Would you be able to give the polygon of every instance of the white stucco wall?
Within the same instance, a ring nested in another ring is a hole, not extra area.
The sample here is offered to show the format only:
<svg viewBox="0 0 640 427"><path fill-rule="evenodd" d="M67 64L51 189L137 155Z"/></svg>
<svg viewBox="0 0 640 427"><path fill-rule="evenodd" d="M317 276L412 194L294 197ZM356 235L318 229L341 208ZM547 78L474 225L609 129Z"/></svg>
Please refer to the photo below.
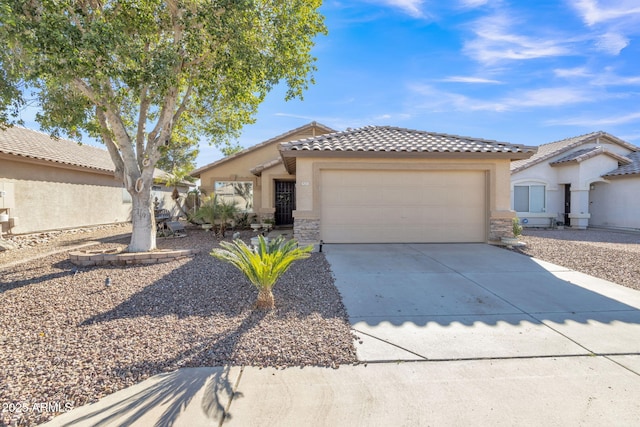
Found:
<svg viewBox="0 0 640 427"><path fill-rule="evenodd" d="M610 156L602 154L580 162L569 162L553 166L549 164L576 151L600 146L611 152L624 156L628 154L629 150L616 144L604 143L588 143L580 146L518 172L511 174L511 205L513 209L514 191L514 185L545 185L546 208L544 213L517 212L519 218L529 227L548 227L551 223L552 218L558 221L563 221L565 206L564 193L566 185L571 185L571 225L583 227L588 225L593 206L591 198L591 186L596 183L604 181L601 176L617 168L619 162ZM617 210L616 205L602 206L602 209ZM601 211L598 216L603 217Z"/></svg>
<svg viewBox="0 0 640 427"><path fill-rule="evenodd" d="M591 216L590 225L596 226L607 227L640 229L640 176L631 176L623 178L615 178L608 181L595 183L591 192L590 209Z"/></svg>
<svg viewBox="0 0 640 427"><path fill-rule="evenodd" d="M532 213L516 212L524 226L531 227L549 227L552 216L556 220L562 219L558 215L564 211L564 186L558 184L558 169L550 167L548 162L542 162L520 172L511 175L511 186L510 190L511 198L511 209L514 209L514 186L519 185L544 185L546 198L545 202L546 208L544 213Z"/></svg>

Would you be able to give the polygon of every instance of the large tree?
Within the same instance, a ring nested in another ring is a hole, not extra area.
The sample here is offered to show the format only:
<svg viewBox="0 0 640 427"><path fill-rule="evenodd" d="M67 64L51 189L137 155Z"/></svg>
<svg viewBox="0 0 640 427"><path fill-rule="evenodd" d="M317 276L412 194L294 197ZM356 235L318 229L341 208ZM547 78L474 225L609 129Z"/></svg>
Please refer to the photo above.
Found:
<svg viewBox="0 0 640 427"><path fill-rule="evenodd" d="M287 85L287 98L300 97L312 79L314 59L310 53L315 35L326 32L319 9L322 0L1 0L0 5L0 120L0 125L16 122L20 110L32 95L41 109L37 119L45 130L77 139L84 133L100 138L106 146L114 163L116 177L122 180L133 199L132 216L133 230L129 251L143 251L155 249L155 231L150 192L154 167L162 155L162 148L186 139L194 143L203 135L215 144L237 135L243 125L252 122L257 107L271 88L281 82Z"/></svg>

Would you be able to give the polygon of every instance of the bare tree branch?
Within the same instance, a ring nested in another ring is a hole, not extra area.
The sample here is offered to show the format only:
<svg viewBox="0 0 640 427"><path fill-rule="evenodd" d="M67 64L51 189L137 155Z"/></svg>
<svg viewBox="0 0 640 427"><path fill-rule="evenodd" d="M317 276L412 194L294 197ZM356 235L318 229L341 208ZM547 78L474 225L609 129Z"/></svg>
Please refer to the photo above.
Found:
<svg viewBox="0 0 640 427"><path fill-rule="evenodd" d="M103 102L97 95L93 89L83 80L79 78L74 78L72 82L73 86L89 99L97 106L103 106Z"/></svg>
<svg viewBox="0 0 640 427"><path fill-rule="evenodd" d="M172 122L176 124L179 120L181 116L187 108L191 95L193 89L193 85L189 85L185 94L182 99L181 103L173 117Z"/></svg>
<svg viewBox="0 0 640 427"><path fill-rule="evenodd" d="M101 107L96 107L95 110L98 121L101 127L101 135L104 142L115 166L115 170L114 174L116 178L124 182L124 164L116 143L114 142L110 132L105 113Z"/></svg>
<svg viewBox="0 0 640 427"><path fill-rule="evenodd" d="M136 146L137 160L140 167L142 167L142 163L144 159L144 136L146 125L148 110L150 106L151 100L147 96L148 90L148 86L144 86L141 92L140 99L140 105L138 121L137 125Z"/></svg>

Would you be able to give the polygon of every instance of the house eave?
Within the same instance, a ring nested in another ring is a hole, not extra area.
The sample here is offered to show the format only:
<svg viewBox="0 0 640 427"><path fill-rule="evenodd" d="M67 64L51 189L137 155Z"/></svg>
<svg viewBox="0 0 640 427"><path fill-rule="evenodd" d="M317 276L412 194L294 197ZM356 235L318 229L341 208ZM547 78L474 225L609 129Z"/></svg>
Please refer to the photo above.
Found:
<svg viewBox="0 0 640 427"><path fill-rule="evenodd" d="M269 145L279 143L283 139L309 128L317 127L330 133L335 132L335 130L315 121L301 126L247 148L239 152L227 157L218 160L196 169L189 174L196 178L200 178L203 172L209 169L244 156Z"/></svg>
<svg viewBox="0 0 640 427"><path fill-rule="evenodd" d="M514 160L527 159L533 155L536 151L520 152L478 152L474 151L464 152L460 151L432 152L382 151L343 151L299 150L283 150L281 147L280 151L285 167L288 173L295 174L296 168L296 157L309 158L313 157L320 158L346 158L389 159L489 159Z"/></svg>
<svg viewBox="0 0 640 427"><path fill-rule="evenodd" d="M77 165L32 157L15 154L0 152L0 159L30 164L34 164L68 170L79 171L87 173L91 173L114 176L114 170L110 170Z"/></svg>
<svg viewBox="0 0 640 427"><path fill-rule="evenodd" d="M638 178L640 177L640 173L626 173L622 174L602 175L602 179L603 178L607 180L615 179L630 178Z"/></svg>
<svg viewBox="0 0 640 427"><path fill-rule="evenodd" d="M577 147L590 143L600 144L603 139L632 151L638 151L638 147L635 146L608 133L601 131L593 132L593 133L573 138L581 138L570 144L565 145L560 149L553 151L539 157L532 161L518 167L511 169L511 174L514 174L549 160L553 158L558 157ZM564 141L565 140L555 141L547 144L543 144L543 146Z"/></svg>

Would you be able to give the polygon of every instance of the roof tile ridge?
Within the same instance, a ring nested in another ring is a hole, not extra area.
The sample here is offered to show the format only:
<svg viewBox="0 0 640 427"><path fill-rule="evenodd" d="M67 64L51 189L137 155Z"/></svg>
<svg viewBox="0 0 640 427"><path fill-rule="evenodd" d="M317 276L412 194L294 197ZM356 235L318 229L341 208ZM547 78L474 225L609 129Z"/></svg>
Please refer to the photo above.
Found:
<svg viewBox="0 0 640 427"><path fill-rule="evenodd" d="M420 130L402 127L390 126L386 126L387 128L411 132L425 135L446 137L469 141L473 141L507 146L522 147L526 147L530 148L535 147L522 144L512 143L504 141L500 141L493 139L489 139L449 133L432 131Z"/></svg>
<svg viewBox="0 0 640 427"><path fill-rule="evenodd" d="M579 146L587 142L585 137L600 135L599 131L597 132L593 132L578 136L565 138L563 139L539 145L538 148L555 144L573 139L577 140L567 145L564 145L559 148L534 159L527 159L531 160L511 170L511 173L515 173L542 162L551 158L568 150Z"/></svg>

